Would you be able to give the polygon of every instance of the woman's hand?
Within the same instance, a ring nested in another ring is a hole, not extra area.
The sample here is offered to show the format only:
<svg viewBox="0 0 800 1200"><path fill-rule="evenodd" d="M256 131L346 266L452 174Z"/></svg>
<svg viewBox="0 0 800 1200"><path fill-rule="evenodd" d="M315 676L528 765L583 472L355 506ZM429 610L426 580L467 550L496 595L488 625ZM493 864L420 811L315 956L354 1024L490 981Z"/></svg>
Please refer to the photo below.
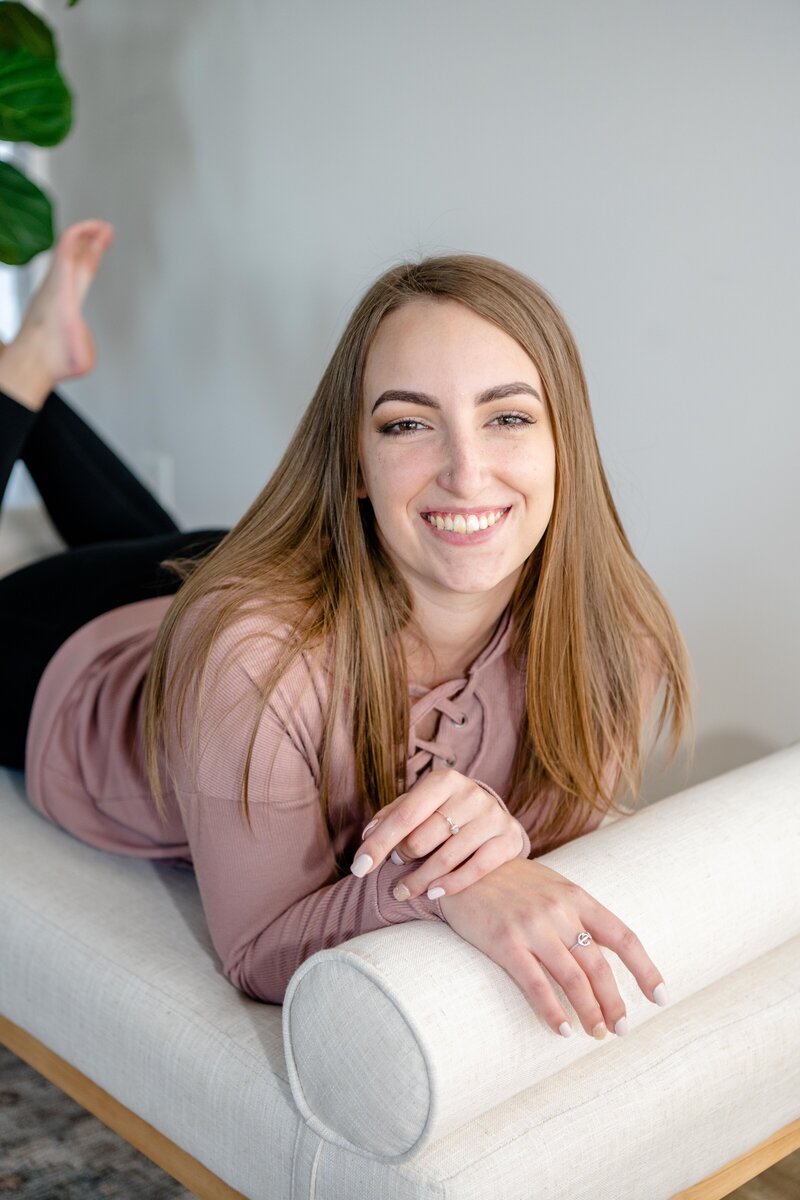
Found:
<svg viewBox="0 0 800 1200"><path fill-rule="evenodd" d="M457 933L502 967L517 982L532 1007L557 1034L569 1017L557 997L544 968L566 993L586 1033L601 1039L609 1028L620 1034L626 1033L625 1008L610 967L600 948L601 944L613 950L632 973L646 997L662 1005L668 1002L662 977L634 932L581 887L536 860L509 861L463 892L443 897L440 902L446 921ZM590 932L593 940L586 945L575 945L580 931ZM657 1000L652 993L660 984Z"/></svg>
<svg viewBox="0 0 800 1200"><path fill-rule="evenodd" d="M441 887L446 895L456 894L487 875L500 865L530 852L530 840L521 823L509 813L497 796L475 781L453 769L430 772L377 814L366 828L366 837L350 870L361 877L375 869L391 851L399 852L402 861L425 857L425 862L404 877L402 883L408 890L396 896L399 900L417 897L433 887ZM459 827L459 833L453 833L444 813ZM372 861L361 863L362 856Z"/></svg>

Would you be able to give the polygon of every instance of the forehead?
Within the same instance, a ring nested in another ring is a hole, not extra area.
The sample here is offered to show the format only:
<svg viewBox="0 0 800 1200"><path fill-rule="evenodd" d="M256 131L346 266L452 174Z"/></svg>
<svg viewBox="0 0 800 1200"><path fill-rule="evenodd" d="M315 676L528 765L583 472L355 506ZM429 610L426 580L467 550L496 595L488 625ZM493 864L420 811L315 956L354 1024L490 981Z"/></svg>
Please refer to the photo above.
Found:
<svg viewBox="0 0 800 1200"><path fill-rule="evenodd" d="M438 395L466 391L470 393L520 377L537 385L540 381L534 362L514 338L464 304L451 299L420 298L405 303L382 320L370 346L365 365L364 390L367 397L389 386L426 390Z"/></svg>

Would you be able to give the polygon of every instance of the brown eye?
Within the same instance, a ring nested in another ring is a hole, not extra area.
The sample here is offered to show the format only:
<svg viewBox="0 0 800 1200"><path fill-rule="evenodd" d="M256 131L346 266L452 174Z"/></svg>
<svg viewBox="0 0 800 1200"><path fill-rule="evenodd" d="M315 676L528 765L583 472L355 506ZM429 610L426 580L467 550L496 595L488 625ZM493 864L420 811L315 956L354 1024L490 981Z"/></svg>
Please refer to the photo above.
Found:
<svg viewBox="0 0 800 1200"><path fill-rule="evenodd" d="M511 429L516 428L520 428L525 425L531 425L535 424L535 420L526 414L518 412L500 413L494 420L508 423L502 425L501 427Z"/></svg>
<svg viewBox="0 0 800 1200"><path fill-rule="evenodd" d="M379 428L379 433L390 436L401 436L407 433L413 433L417 430L407 427L412 426L426 427L422 423L410 418L403 418Z"/></svg>

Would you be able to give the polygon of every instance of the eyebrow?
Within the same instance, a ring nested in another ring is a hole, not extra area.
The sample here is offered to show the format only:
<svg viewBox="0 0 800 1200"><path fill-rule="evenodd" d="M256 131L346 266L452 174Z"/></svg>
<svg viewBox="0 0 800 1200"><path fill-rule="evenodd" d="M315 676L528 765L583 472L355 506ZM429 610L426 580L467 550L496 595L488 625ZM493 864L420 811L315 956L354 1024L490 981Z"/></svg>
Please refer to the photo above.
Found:
<svg viewBox="0 0 800 1200"><path fill-rule="evenodd" d="M475 407L489 402L522 393L528 393L541 402L541 395L530 385L523 382L513 382L488 388L476 396ZM371 414L383 403L393 401L398 401L420 405L438 410L442 407L436 398L424 393L404 390L388 390L383 392L372 407Z"/></svg>

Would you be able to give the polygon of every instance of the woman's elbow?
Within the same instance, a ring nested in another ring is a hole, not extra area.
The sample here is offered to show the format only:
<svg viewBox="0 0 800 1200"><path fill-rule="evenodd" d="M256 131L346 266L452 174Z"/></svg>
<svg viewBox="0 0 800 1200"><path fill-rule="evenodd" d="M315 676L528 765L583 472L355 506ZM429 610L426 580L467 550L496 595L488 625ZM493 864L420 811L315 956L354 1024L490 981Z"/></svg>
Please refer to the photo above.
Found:
<svg viewBox="0 0 800 1200"><path fill-rule="evenodd" d="M288 984L288 979L283 979L278 969L272 970L263 958L256 964L248 952L253 947L249 946L237 950L223 959L223 973L227 980L240 992L252 999L267 1003L282 1004Z"/></svg>

